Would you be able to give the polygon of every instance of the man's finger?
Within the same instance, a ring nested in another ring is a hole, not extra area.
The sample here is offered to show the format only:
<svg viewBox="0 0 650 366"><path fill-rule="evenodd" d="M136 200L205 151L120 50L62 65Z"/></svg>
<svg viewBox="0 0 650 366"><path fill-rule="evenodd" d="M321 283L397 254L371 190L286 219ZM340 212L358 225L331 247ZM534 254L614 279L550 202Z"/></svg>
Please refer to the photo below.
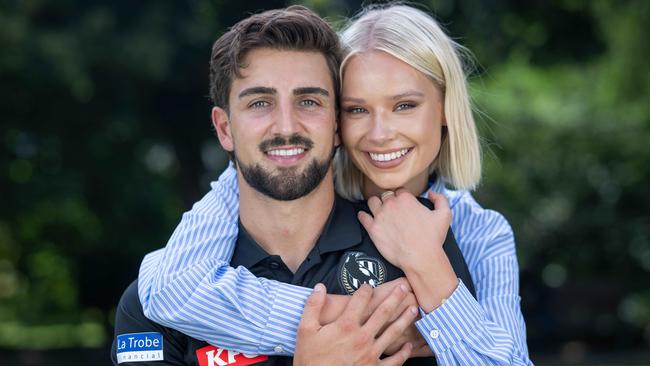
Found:
<svg viewBox="0 0 650 366"><path fill-rule="evenodd" d="M402 335L413 322L417 315L417 307L412 306L405 310L399 318L392 323L390 325L377 339L375 344L376 350L379 354L383 353L385 349Z"/></svg>
<svg viewBox="0 0 650 366"><path fill-rule="evenodd" d="M410 356L412 348L412 345L408 342L403 345L399 351L391 356L385 358L379 361L379 365L386 366L395 366L404 364Z"/></svg>
<svg viewBox="0 0 650 366"><path fill-rule="evenodd" d="M360 325L363 318L363 315L367 307L372 295L372 288L367 284L363 284L352 296L348 304L342 317L346 319L354 322Z"/></svg>
<svg viewBox="0 0 650 366"><path fill-rule="evenodd" d="M324 305L326 297L326 287L320 283L315 286L313 291L306 301L301 320L299 327L299 331L302 329L318 329L321 325L319 321L320 315Z"/></svg>
<svg viewBox="0 0 650 366"><path fill-rule="evenodd" d="M435 357L435 354L430 347L426 342L427 341L422 340L422 341L417 343L413 348L410 357Z"/></svg>
<svg viewBox="0 0 650 366"><path fill-rule="evenodd" d="M364 325L365 328L373 335L378 334L381 329L394 317L394 313L396 312L398 307L407 294L407 290L405 286L396 286L388 297L378 306Z"/></svg>

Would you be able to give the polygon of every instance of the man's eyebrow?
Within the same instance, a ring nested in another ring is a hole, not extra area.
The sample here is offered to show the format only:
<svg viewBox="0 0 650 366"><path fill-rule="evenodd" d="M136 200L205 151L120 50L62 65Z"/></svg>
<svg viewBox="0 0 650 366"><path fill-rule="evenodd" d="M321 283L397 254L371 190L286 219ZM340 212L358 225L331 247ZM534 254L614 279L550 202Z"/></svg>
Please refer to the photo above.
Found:
<svg viewBox="0 0 650 366"><path fill-rule="evenodd" d="M319 94L324 96L329 97L330 95L328 91L322 88L318 87L301 87L293 90L293 95L296 96L308 94Z"/></svg>
<svg viewBox="0 0 650 366"><path fill-rule="evenodd" d="M257 86L259 87L253 87L245 89L241 91L238 97L241 99L242 98L250 95L261 94L270 94L272 95L277 93L277 90L274 88Z"/></svg>

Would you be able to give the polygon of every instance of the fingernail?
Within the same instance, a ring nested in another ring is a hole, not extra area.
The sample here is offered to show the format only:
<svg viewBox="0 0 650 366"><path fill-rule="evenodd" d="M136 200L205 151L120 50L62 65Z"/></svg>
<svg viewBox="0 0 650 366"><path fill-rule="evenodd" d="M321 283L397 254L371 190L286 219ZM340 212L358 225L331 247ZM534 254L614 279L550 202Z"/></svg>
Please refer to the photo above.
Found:
<svg viewBox="0 0 650 366"><path fill-rule="evenodd" d="M408 292L408 289L406 285L402 284L401 283L400 287L403 292Z"/></svg>
<svg viewBox="0 0 650 366"><path fill-rule="evenodd" d="M323 291L324 289L324 285L320 283L319 283L317 284L316 284L313 290L313 292L318 293Z"/></svg>
<svg viewBox="0 0 650 366"><path fill-rule="evenodd" d="M415 306L411 306L409 309L410 311L413 315L417 315L418 312L416 307Z"/></svg>

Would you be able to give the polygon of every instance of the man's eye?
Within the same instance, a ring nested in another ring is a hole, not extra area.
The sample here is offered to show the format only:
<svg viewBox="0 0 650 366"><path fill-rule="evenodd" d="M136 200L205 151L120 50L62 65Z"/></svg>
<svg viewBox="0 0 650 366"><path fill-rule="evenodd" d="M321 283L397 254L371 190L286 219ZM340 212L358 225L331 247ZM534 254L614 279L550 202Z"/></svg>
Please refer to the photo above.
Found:
<svg viewBox="0 0 650 366"><path fill-rule="evenodd" d="M265 107L269 105L269 103L265 101L256 101L249 106L252 108L261 108Z"/></svg>
<svg viewBox="0 0 650 366"><path fill-rule="evenodd" d="M416 105L412 103L400 103L400 104L396 106L395 110L398 111L402 110L411 109L415 107Z"/></svg>
<svg viewBox="0 0 650 366"><path fill-rule="evenodd" d="M300 102L301 105L307 107L311 107L319 105L316 101L309 99L305 99Z"/></svg>

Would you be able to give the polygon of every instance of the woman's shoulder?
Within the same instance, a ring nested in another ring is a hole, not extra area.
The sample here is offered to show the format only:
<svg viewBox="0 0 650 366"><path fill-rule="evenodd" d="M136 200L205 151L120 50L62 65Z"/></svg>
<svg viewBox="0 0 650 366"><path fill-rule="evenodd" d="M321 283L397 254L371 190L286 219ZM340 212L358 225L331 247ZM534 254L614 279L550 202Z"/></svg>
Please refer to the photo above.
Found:
<svg viewBox="0 0 650 366"><path fill-rule="evenodd" d="M461 249L464 253L471 247L471 251L484 258L498 255L515 254L513 231L507 219L498 211L482 207L469 191L445 189L443 191L448 199L452 213L452 229Z"/></svg>

